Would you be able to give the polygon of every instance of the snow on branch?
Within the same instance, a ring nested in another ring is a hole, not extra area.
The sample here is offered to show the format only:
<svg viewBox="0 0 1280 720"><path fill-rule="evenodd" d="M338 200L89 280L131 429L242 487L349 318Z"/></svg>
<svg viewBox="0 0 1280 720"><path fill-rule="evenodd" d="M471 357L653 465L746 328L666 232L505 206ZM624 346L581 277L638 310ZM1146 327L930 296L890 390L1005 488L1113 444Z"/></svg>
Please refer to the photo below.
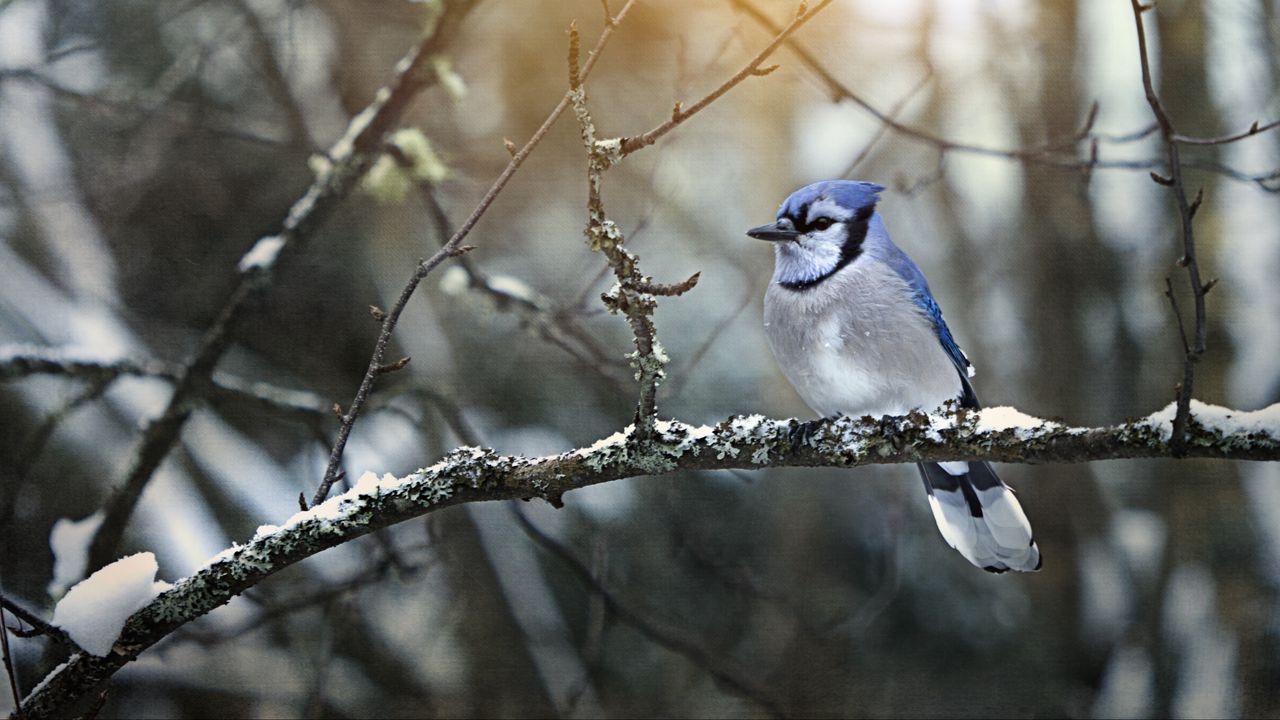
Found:
<svg viewBox="0 0 1280 720"><path fill-rule="evenodd" d="M1173 404L1149 416L1104 428L1073 427L1027 415L1008 407L940 414L831 419L822 422L797 446L799 420L773 420L759 415L731 417L714 426L693 426L675 421L658 421L648 440L633 439L630 428L585 447L557 455L534 458L501 455L490 449L467 447L456 449L434 465L399 477L368 473L349 491L290 518L279 526L262 526L252 540L219 553L200 572L177 582L131 617L106 658L79 653L44 680L23 702L23 713L33 719L65 714L77 699L85 697L129 661L180 626L219 607L267 577L303 559L373 531L448 506L467 502L538 497L557 504L564 492L612 480L686 470L754 469L791 466L855 467L860 465L965 460L1036 463L1173 456L1170 427L1177 408ZM1185 449L1187 457L1280 461L1280 403L1250 413L1193 402Z"/></svg>

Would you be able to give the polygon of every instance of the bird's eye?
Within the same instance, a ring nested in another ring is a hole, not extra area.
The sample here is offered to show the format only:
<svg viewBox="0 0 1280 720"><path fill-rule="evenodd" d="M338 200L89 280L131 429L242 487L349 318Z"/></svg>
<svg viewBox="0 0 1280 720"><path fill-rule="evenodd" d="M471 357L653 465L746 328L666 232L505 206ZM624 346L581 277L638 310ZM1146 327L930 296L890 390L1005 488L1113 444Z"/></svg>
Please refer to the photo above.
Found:
<svg viewBox="0 0 1280 720"><path fill-rule="evenodd" d="M811 222L812 227L820 231L828 228L834 224L834 219L827 217L820 217Z"/></svg>

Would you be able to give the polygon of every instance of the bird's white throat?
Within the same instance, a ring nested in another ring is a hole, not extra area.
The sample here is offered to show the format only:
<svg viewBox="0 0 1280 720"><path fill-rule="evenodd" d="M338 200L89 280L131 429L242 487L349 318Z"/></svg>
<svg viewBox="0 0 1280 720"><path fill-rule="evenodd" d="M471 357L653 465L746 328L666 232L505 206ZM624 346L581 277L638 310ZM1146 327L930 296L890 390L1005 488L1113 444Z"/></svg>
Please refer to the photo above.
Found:
<svg viewBox="0 0 1280 720"><path fill-rule="evenodd" d="M780 242L775 245L775 271L773 277L775 283L787 285L810 283L832 272L841 261L842 247L839 243L809 238L802 238L795 242Z"/></svg>

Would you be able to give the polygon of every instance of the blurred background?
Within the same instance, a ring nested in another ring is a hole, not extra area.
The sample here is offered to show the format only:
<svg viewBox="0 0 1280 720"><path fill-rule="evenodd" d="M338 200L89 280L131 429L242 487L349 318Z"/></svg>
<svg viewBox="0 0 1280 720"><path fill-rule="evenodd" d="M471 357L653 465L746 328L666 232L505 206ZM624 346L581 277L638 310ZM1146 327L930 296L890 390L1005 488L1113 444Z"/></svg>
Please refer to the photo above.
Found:
<svg viewBox="0 0 1280 720"><path fill-rule="evenodd" d="M1021 496L1046 560L1040 574L997 577L975 570L940 539L912 466L690 474L622 481L568 494L560 511L539 503L453 507L303 561L171 637L115 676L102 717L679 716L1263 717L1280 715L1280 467L1266 463L1115 461L1000 469ZM694 292L662 303L655 322L672 361L659 412L698 425L739 413L809 417L766 350L759 307L773 265L770 247L743 236L801 184L845 175L888 185L880 208L895 240L920 264L970 359L982 401L1089 426L1145 415L1171 402L1183 361L1164 278L1185 289L1173 194L1147 177L1165 156L1142 91L1134 22L1128 2L837 1L796 36L827 77L786 49L774 74L751 80L606 176L603 199L648 273L665 282L703 273ZM436 4L389 0L12 1L0 3L0 345L54 346L80 357L182 363L235 287L235 263L260 235L272 233L311 181L315 156L338 138L418 39ZM378 332L366 307L391 305L419 259L439 246L439 217L461 223L508 160L504 137L522 145L565 91L566 26L575 18L590 48L603 25L601 2L482 2L470 12L404 124L424 134L437 163L430 185L414 188L383 166L282 266L219 366L222 378L294 390L301 410L220 394L201 405L141 498L124 550L154 550L166 581L189 575L211 555L290 515L319 482L338 421L323 409L351 401ZM597 296L613 282L584 241L585 163L576 125L563 117L466 241L478 249L430 276L407 308L390 351L413 362L381 383L346 452L347 474L412 472L465 440L507 453L548 454L591 443L629 424L634 404L626 323L604 312ZM31 375L0 382L0 570L6 595L49 617L54 521L89 517L122 476L141 424L162 410L171 386L162 378ZM1203 275L1221 280L1209 297L1209 351L1198 367L1196 397L1250 411L1280 400L1280 132L1233 144L1183 148L1188 186L1206 195L1195 223ZM597 127L607 136L641 133L727 79L773 35L760 21L788 22L795 4L762 0L645 0L625 19L588 84ZM1146 17L1157 89L1181 133L1209 138L1280 116L1280 3L1270 0L1163 1ZM28 691L58 657L44 639L11 638L21 685ZM918 133L890 130L849 93Z"/></svg>

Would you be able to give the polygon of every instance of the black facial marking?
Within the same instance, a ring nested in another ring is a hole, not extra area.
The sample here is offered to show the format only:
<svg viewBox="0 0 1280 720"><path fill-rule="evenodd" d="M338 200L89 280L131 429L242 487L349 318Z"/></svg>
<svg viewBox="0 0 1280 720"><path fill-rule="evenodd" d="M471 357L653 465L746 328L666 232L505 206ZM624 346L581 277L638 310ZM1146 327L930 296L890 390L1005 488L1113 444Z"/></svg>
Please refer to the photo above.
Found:
<svg viewBox="0 0 1280 720"><path fill-rule="evenodd" d="M801 291L814 287L832 276L853 261L861 254L862 246L868 231L870 219L874 212L874 205L869 205L859 209L853 217L842 222L847 226L846 240L842 246L840 259L831 270L815 278L803 281L779 282L781 286L794 291ZM804 234L817 227L804 221L808 206L801 206L799 218L791 217L798 231Z"/></svg>
<svg viewBox="0 0 1280 720"><path fill-rule="evenodd" d="M799 232L807 232L807 224L806 219L808 214L809 204L805 203L799 207L795 213L791 218Z"/></svg>

